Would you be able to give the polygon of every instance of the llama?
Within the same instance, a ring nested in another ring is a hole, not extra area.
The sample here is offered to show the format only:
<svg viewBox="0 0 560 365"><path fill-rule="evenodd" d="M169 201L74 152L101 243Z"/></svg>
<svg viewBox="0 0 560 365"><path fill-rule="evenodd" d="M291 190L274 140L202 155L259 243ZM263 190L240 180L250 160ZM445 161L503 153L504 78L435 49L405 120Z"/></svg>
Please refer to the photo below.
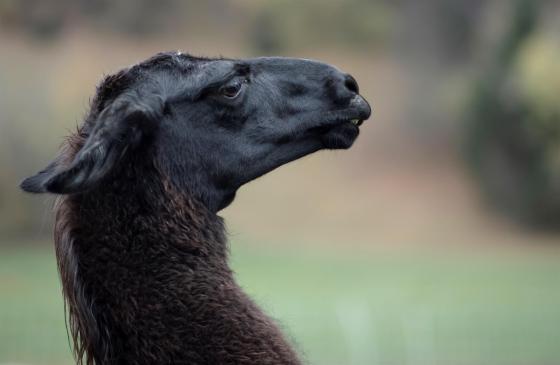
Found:
<svg viewBox="0 0 560 365"><path fill-rule="evenodd" d="M359 127L370 115L370 106L359 94L357 83L352 77L327 64L309 60L286 58L260 58L243 60L199 58L178 53L160 53L145 61L106 77L99 85L87 116L76 132L67 138L57 157L43 170L22 182L21 189L34 193L53 193L59 195L55 204L55 248L75 358L78 364L213 364L301 364L296 353L275 324L247 297L236 283L228 264L228 249L222 219L216 213L232 202L238 187L284 164L322 149L347 149L359 135Z"/></svg>

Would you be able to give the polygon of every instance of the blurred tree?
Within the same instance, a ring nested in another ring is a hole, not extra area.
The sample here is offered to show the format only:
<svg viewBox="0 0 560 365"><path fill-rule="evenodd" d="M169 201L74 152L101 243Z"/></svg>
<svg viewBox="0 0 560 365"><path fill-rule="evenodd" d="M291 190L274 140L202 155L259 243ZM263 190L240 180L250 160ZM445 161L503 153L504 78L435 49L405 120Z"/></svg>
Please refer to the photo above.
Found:
<svg viewBox="0 0 560 365"><path fill-rule="evenodd" d="M283 41L277 20L273 12L269 9L264 9L258 13L253 24L251 35L251 41L255 49L266 54L280 53L284 47Z"/></svg>
<svg viewBox="0 0 560 365"><path fill-rule="evenodd" d="M460 132L457 123L459 111L466 93L469 71L476 56L477 38L478 32L488 6L488 1L484 0L465 1L461 0L395 0L392 4L400 16L396 21L396 58L404 65L403 69L408 84L406 90L406 94L399 102L407 117L401 119L402 127L417 144L428 147L425 152L430 154L442 151L447 154L456 144Z"/></svg>
<svg viewBox="0 0 560 365"><path fill-rule="evenodd" d="M68 8L69 2L62 0L5 0L0 3L0 23L3 28L21 30L37 38L46 39L55 37L61 30L65 24L68 16Z"/></svg>
<svg viewBox="0 0 560 365"><path fill-rule="evenodd" d="M423 1L409 0L396 0L395 5L399 7L404 15L400 33L402 49L409 55L413 55L409 62L420 62L426 64L431 64L438 68L453 66L468 62L473 54L472 50L476 39L476 26L488 2L484 0L427 0Z"/></svg>
<svg viewBox="0 0 560 365"><path fill-rule="evenodd" d="M120 0L116 1L102 0L83 0L79 2L79 12L83 17L87 17L90 22L97 28L110 30L131 35L138 35L145 36L150 34L159 33L169 30L169 23L176 23L180 17L179 14L183 13L181 7L181 2L176 0Z"/></svg>
<svg viewBox="0 0 560 365"><path fill-rule="evenodd" d="M0 4L0 19L2 27L26 33L37 39L55 38L67 25L88 24L99 30L122 33L129 35L145 35L169 31L171 26L181 24L184 14L188 14L187 10L194 1L166 0L82 0L77 1L63 0L3 0Z"/></svg>
<svg viewBox="0 0 560 365"><path fill-rule="evenodd" d="M362 48L375 46L386 40L393 24L393 8L390 1L352 0L343 1L337 0L310 0L306 1L290 0L273 0L266 2L250 2L256 9L250 32L253 47L258 51L265 53L278 52L287 48L304 47L311 44L315 46L322 45L326 47L339 46Z"/></svg>
<svg viewBox="0 0 560 365"><path fill-rule="evenodd" d="M560 162L560 111L558 107L557 97L560 93L560 69L556 61L560 55L557 43L542 41L543 27L539 22L539 10L545 3L529 0L515 0L513 7L510 26L500 45L495 51L491 63L476 83L467 115L467 154L470 165L473 169L488 200L504 212L531 226L552 229L560 229Z"/></svg>

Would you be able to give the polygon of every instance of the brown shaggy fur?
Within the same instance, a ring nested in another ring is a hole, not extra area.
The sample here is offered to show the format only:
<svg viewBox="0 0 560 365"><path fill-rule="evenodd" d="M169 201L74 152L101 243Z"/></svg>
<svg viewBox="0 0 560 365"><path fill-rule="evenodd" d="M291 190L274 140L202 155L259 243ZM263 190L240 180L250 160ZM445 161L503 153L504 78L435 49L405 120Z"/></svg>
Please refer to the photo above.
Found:
<svg viewBox="0 0 560 365"><path fill-rule="evenodd" d="M177 53L163 53L108 77L99 85L88 116L75 134L67 139L58 157L47 168L21 182L22 189L29 192L60 194L56 206L55 245L70 331L78 364L96 365L177 364L202 365L298 365L300 361L277 327L239 288L228 265L228 252L223 223L217 212L232 202L239 187L284 164L320 150L350 148L359 134L359 125L372 114L369 104L359 95L356 80L328 64L310 60L270 57L245 60L203 59Z"/></svg>
<svg viewBox="0 0 560 365"><path fill-rule="evenodd" d="M57 200L55 236L56 252L76 358L82 364L300 364L296 356L272 321L261 312L236 284L227 262L227 246L221 218L185 194L177 192L159 172L157 166L153 166L153 174L141 180L133 179L134 164L130 161L118 182L105 184L88 194L64 195ZM85 140L78 132L69 139L61 157L65 161L71 160Z"/></svg>

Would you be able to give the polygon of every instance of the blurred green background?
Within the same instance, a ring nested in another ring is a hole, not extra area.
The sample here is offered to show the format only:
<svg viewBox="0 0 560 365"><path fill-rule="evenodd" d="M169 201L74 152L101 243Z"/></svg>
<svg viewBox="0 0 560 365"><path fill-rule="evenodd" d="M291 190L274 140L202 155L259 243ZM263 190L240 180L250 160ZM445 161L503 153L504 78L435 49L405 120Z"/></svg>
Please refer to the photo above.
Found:
<svg viewBox="0 0 560 365"><path fill-rule="evenodd" d="M242 188L234 204L221 213L227 221L232 248L232 264L242 286L279 322L309 364L339 365L394 364L543 365L560 363L560 95L560 2L553 0L344 0L209 0L205 1L153 0L0 0L0 364L72 364L51 237L51 197L25 195L16 188L19 181L47 164L63 139L84 116L96 83L106 74L163 50L181 50L195 55L239 57L278 55L320 59L353 74L375 111L350 151L322 152L284 167Z"/></svg>

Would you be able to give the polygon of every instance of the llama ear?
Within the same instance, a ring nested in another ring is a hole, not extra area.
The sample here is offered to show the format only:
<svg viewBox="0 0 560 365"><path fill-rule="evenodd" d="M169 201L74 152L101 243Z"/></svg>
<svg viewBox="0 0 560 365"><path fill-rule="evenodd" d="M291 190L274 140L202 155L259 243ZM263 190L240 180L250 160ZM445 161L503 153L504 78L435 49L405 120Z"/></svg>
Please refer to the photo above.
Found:
<svg viewBox="0 0 560 365"><path fill-rule="evenodd" d="M47 192L59 194L77 193L91 189L112 171L113 171L126 152L140 145L145 139L153 134L162 115L164 103L161 97L154 95L140 99L137 95L123 95L116 100L101 112L82 148L78 152L71 163L63 167L59 157L39 173L24 180L20 186L24 191L35 193L43 193Z"/></svg>

